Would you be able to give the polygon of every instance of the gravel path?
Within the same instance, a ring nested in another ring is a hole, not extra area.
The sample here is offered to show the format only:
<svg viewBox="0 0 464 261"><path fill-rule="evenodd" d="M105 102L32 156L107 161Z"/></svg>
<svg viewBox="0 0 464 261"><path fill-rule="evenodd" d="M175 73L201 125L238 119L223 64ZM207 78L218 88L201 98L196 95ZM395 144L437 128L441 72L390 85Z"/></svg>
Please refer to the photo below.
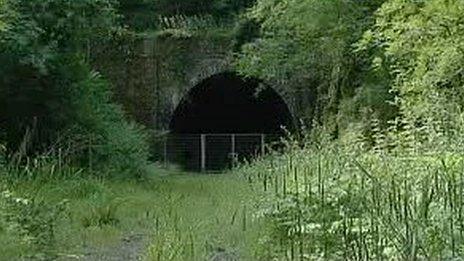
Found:
<svg viewBox="0 0 464 261"><path fill-rule="evenodd" d="M121 239L117 245L109 246L102 248L88 248L83 256L63 257L59 258L59 261L83 260L88 261L140 261L144 260L148 245L148 236L141 234L132 234L134 235L127 236ZM239 257L233 252L228 252L223 249L217 249L206 261L240 261Z"/></svg>
<svg viewBox="0 0 464 261"><path fill-rule="evenodd" d="M40 257L21 259L21 261L41 261L45 260L64 261L143 261L148 247L149 240L149 236L142 234L133 234L124 237L116 244L100 248L88 246L83 254L77 255L66 255L62 254L57 257L39 258ZM0 260L2 260L0 254Z"/></svg>
<svg viewBox="0 0 464 261"><path fill-rule="evenodd" d="M136 261L143 260L145 254L148 246L148 236L141 234L134 234L122 238L118 245L110 246L103 248L93 249L91 248L87 249L85 255L76 260L95 261Z"/></svg>

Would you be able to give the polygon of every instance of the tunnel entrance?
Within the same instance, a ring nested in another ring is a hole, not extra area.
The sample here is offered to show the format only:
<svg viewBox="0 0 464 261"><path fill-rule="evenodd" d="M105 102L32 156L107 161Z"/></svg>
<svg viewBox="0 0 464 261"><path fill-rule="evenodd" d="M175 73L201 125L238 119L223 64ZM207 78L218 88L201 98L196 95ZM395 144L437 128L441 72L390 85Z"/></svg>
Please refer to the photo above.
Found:
<svg viewBox="0 0 464 261"><path fill-rule="evenodd" d="M293 120L289 108L279 94L273 89L262 84L258 79L245 79L233 73L222 73L211 77L198 84L183 99L175 111L170 124L170 135L168 139L166 150L168 161L176 163L189 170L221 170L228 167L238 160L248 159L263 152L264 143L277 139L284 134L284 128L291 129L293 125Z"/></svg>

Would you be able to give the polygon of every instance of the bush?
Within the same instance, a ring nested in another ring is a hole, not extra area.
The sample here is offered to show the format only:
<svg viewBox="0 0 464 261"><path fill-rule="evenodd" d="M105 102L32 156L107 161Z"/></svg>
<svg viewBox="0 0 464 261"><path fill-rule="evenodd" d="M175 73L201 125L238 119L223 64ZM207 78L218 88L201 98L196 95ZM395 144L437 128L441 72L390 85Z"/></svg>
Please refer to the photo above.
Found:
<svg viewBox="0 0 464 261"><path fill-rule="evenodd" d="M17 154L12 159L20 161L26 157L36 157L43 154L55 156L61 161L79 166L101 171L120 172L130 171L135 175L140 176L147 161L149 152L145 133L143 129L134 123L127 121L121 107L113 103L108 83L97 73L92 71L78 56L70 55L55 59L50 65L50 73L44 77L37 71L30 67L19 66L12 71L8 70L1 70L0 74L5 75L5 87L0 94L0 105L6 108L1 125L6 131L5 139L8 145L9 154Z"/></svg>
<svg viewBox="0 0 464 261"><path fill-rule="evenodd" d="M59 164L71 164L100 171L121 172L129 171L137 176L142 173L148 154L144 131L138 126L126 120L121 108L113 102L108 84L97 73L92 71L86 63L89 54L87 48L90 42L104 42L121 32L113 0L63 1L21 1L6 0L0 3L0 16L2 20L0 24L0 59L2 63L0 70L0 142L4 142L7 148L7 154L14 163L25 164L28 159L38 157L42 155L56 157ZM46 14L36 10L47 10Z"/></svg>
<svg viewBox="0 0 464 261"><path fill-rule="evenodd" d="M76 151L69 151L71 157L78 156L81 163L86 164L91 168L104 169L114 171L130 171L140 175L146 165L149 154L149 150L146 133L141 127L132 122L127 121L121 107L111 102L112 97L107 82L97 73L92 71L81 62L65 60L56 68L61 68L57 74L61 75L59 84L65 89L65 97L69 97L68 106L71 110L68 115L62 115L68 124L65 134L64 142L71 144L74 149L80 148ZM61 144L63 148L67 144Z"/></svg>

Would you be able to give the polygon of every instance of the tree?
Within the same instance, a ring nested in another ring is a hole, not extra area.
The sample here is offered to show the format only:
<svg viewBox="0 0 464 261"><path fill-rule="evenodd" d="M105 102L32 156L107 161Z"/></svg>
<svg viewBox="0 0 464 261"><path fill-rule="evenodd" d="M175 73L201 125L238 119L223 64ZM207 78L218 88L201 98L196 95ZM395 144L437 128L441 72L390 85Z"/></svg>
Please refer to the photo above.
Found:
<svg viewBox="0 0 464 261"><path fill-rule="evenodd" d="M113 0L82 0L78 1L64 0L29 1L24 0L3 0L3 6L0 10L0 17L9 22L8 26L4 26L3 32L0 36L0 52L4 55L18 56L23 64L29 64L43 71L46 70L47 61L62 54L74 54L82 51L86 44L92 41L97 41L106 38L117 29L118 16L115 9Z"/></svg>
<svg viewBox="0 0 464 261"><path fill-rule="evenodd" d="M312 0L308 1L288 0L261 0L246 14L246 18L260 25L261 36L254 41L244 45L237 61L237 69L244 74L254 76L286 87L288 92L306 92L313 97L313 108L308 109L310 116L307 121L315 120L325 124L336 133L338 129L338 115L340 103L345 97L353 98L357 87L361 86L362 78L361 73L364 61L353 53L352 45L360 38L363 32L371 23L372 12L384 1L365 1L361 3L357 1L336 0L324 1Z"/></svg>
<svg viewBox="0 0 464 261"><path fill-rule="evenodd" d="M18 0L3 0L0 10L0 16L4 24L0 39L0 108L0 129L5 130L2 138L6 143L10 154L33 156L44 153L48 153L53 149L62 148L70 159L80 164L110 166L117 168L132 168L136 171L147 158L148 150L141 129L137 126L127 122L121 108L112 102L109 86L98 73L93 71L87 64L90 43L95 44L111 40L115 34L121 32L114 0L48 0L40 1ZM88 155L91 150L93 157L90 164Z"/></svg>
<svg viewBox="0 0 464 261"><path fill-rule="evenodd" d="M464 61L464 0L435 0L423 1L389 0L376 12L376 22L372 29L366 32L360 45L364 51L368 50L372 54L371 59L375 69L386 70L393 80L391 90L396 95L396 103L401 111L401 117L411 123L415 129L422 129L427 133L444 132L445 136L457 138L463 127L464 77L463 65Z"/></svg>

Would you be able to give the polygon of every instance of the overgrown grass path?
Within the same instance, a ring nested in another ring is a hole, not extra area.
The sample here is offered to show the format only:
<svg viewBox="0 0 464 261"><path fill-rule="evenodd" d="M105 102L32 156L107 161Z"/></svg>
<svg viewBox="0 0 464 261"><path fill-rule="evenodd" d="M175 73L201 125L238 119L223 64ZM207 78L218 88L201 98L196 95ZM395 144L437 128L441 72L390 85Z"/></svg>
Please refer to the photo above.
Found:
<svg viewBox="0 0 464 261"><path fill-rule="evenodd" d="M0 230L0 250L3 255L0 260L39 260L45 256L53 256L60 260L208 260L250 260L259 230L259 224L253 221L253 205L255 194L244 178L233 174L207 175L163 172L145 181L104 180L88 178L50 179L27 181L16 181L8 186L15 195L22 198L34 199L36 206L29 205L21 207L34 209L37 219L30 219L31 227L39 229L31 233L40 237L40 241L28 242L22 240L21 235ZM50 218L48 212L63 201L67 202L67 210L59 216ZM34 226L48 221L52 226ZM45 227L53 227L55 233L48 233Z"/></svg>

